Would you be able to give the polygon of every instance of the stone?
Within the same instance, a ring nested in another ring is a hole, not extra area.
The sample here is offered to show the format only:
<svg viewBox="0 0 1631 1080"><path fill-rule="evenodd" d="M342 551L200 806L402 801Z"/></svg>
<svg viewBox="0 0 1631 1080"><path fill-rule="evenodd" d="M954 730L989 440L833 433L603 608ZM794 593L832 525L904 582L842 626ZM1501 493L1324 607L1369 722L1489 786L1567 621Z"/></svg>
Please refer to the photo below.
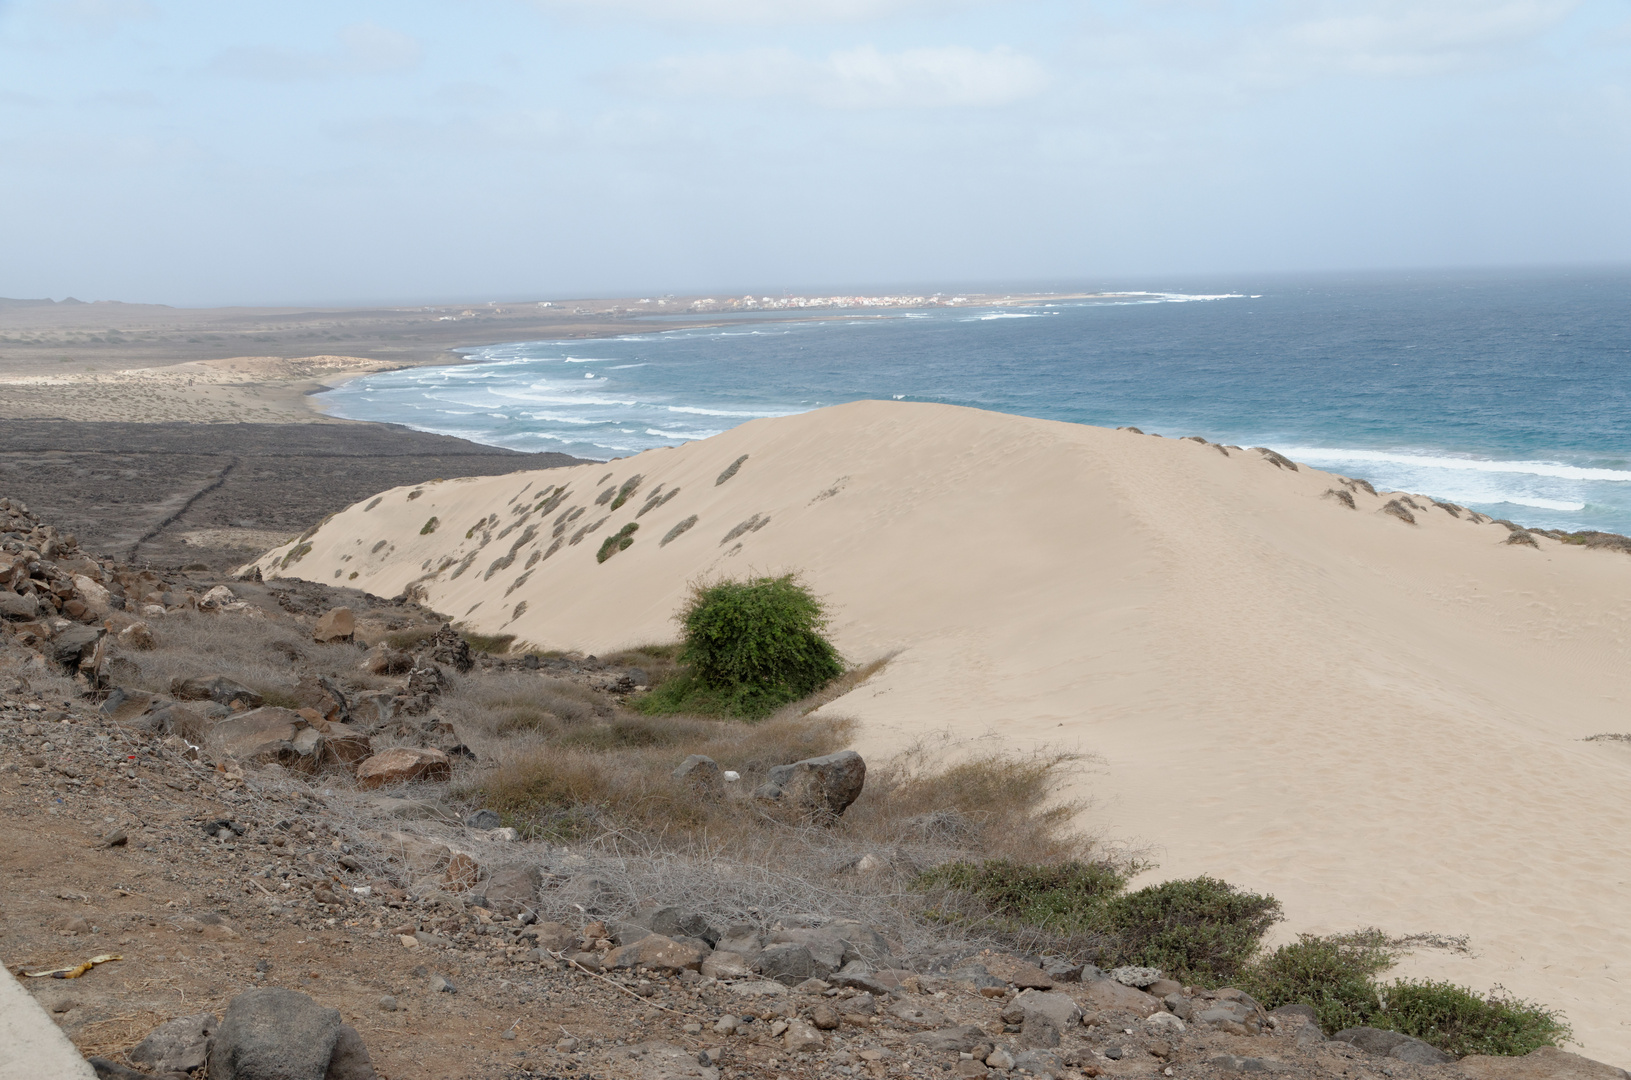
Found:
<svg viewBox="0 0 1631 1080"><path fill-rule="evenodd" d="M819 1002L810 1008L810 1016L812 1025L819 1030L829 1031L838 1028L840 1021L840 1015L835 1007L825 1002Z"/></svg>
<svg viewBox="0 0 1631 1080"><path fill-rule="evenodd" d="M474 664L468 644L449 624L443 624L431 641L431 657L435 662L449 665L461 673L469 672Z"/></svg>
<svg viewBox="0 0 1631 1080"><path fill-rule="evenodd" d="M380 643L367 653L359 665L359 669L377 675L396 675L410 672L414 665L414 659L411 653L396 649L385 643Z"/></svg>
<svg viewBox="0 0 1631 1080"><path fill-rule="evenodd" d="M675 941L662 935L651 934L635 942L614 949L606 955L603 964L606 969L630 969L642 967L653 971L674 972L685 970L698 971L705 956L704 950L689 944Z"/></svg>
<svg viewBox="0 0 1631 1080"><path fill-rule="evenodd" d="M373 755L359 764L356 775L360 788L369 790L388 785L416 781L445 781L451 779L451 766L448 756L440 750L404 747L394 747Z"/></svg>
<svg viewBox="0 0 1631 1080"><path fill-rule="evenodd" d="M1155 980L1143 987L1144 991L1152 996L1163 999L1171 994L1183 992L1183 985L1174 980L1164 978Z"/></svg>
<svg viewBox="0 0 1631 1080"><path fill-rule="evenodd" d="M716 950L737 953L747 956L756 956L764 946L764 937L753 924L737 923L730 925L724 933L720 935L714 946Z"/></svg>
<svg viewBox="0 0 1631 1080"><path fill-rule="evenodd" d="M268 987L249 990L235 997L229 1004L216 1031L208 1057L208 1073L212 1080L324 1080L339 1036L341 1017L337 1010L320 1006L305 994L281 988Z"/></svg>
<svg viewBox="0 0 1631 1080"><path fill-rule="evenodd" d="M1422 1041L1401 1033L1366 1027L1356 1027L1339 1031L1331 1037L1333 1041L1346 1042L1369 1054L1425 1065L1442 1064L1454 1061L1454 1057Z"/></svg>
<svg viewBox="0 0 1631 1080"><path fill-rule="evenodd" d="M986 952L979 955L980 963L990 975L1020 989L1051 990L1055 987L1054 979L1040 968L1007 954Z"/></svg>
<svg viewBox="0 0 1631 1080"><path fill-rule="evenodd" d="M111 593L105 587L83 574L75 574L72 579L79 598L90 611L98 615L103 615L111 610Z"/></svg>
<svg viewBox="0 0 1631 1080"><path fill-rule="evenodd" d="M908 1041L932 1051L947 1053L974 1053L976 1048L990 1045L990 1039L981 1028L971 1025L966 1026L946 1027L911 1035Z"/></svg>
<svg viewBox="0 0 1631 1080"><path fill-rule="evenodd" d="M205 749L217 759L232 758L243 763L276 763L305 772L314 772L321 761L322 742L320 733L311 728L306 720L290 710L274 707L265 707L244 712L218 722L209 728L205 740Z"/></svg>
<svg viewBox="0 0 1631 1080"><path fill-rule="evenodd" d="M723 1035L730 1035L735 1031L741 1022L739 1018L732 1014L724 1014L713 1025L714 1032Z"/></svg>
<svg viewBox="0 0 1631 1080"><path fill-rule="evenodd" d="M103 702L98 711L103 718L122 725L129 725L158 704L166 701L158 695L139 690L115 687Z"/></svg>
<svg viewBox="0 0 1631 1080"><path fill-rule="evenodd" d="M39 601L33 593L20 594L12 591L8 588L0 588L0 616L8 620L25 622L34 620L40 613Z"/></svg>
<svg viewBox="0 0 1631 1080"><path fill-rule="evenodd" d="M324 1080L378 1080L378 1074L374 1069L364 1043L359 1033L352 1026L341 1023Z"/></svg>
<svg viewBox="0 0 1631 1080"><path fill-rule="evenodd" d="M1625 1070L1547 1045L1521 1057L1471 1055L1457 1062L1457 1070L1469 1080L1625 1080L1631 1074Z"/></svg>
<svg viewBox="0 0 1631 1080"><path fill-rule="evenodd" d="M768 946L757 955L753 966L756 971L766 977L787 985L792 985L812 977L824 977L833 973L832 965L819 963L813 956L809 946L797 943L783 943Z"/></svg>
<svg viewBox="0 0 1631 1080"><path fill-rule="evenodd" d="M702 961L700 969L702 975L717 979L738 979L747 977L753 973L749 958L739 953L716 950Z"/></svg>
<svg viewBox="0 0 1631 1080"><path fill-rule="evenodd" d="M1186 1028L1184 1021L1178 1016L1171 1012L1159 1012L1148 1017L1145 1022L1145 1030L1152 1034L1171 1034L1182 1033Z"/></svg>
<svg viewBox="0 0 1631 1080"><path fill-rule="evenodd" d="M1108 978L1099 978L1084 983L1085 1004L1098 1011L1130 1012L1143 1017L1164 1009L1162 1003L1144 992L1124 985Z"/></svg>
<svg viewBox="0 0 1631 1080"><path fill-rule="evenodd" d="M148 624L141 621L135 621L117 633L117 641L122 647L135 651L145 651L153 649L156 645L156 641Z"/></svg>
<svg viewBox="0 0 1631 1080"><path fill-rule="evenodd" d="M383 1011L392 1012L397 1011L398 1007L397 999L391 995L382 995L378 1001L378 1007Z"/></svg>
<svg viewBox="0 0 1631 1080"><path fill-rule="evenodd" d="M795 1019L788 1022L788 1026L782 1037L784 1045L790 1053L806 1052L824 1046L824 1039L817 1029L805 1021Z"/></svg>
<svg viewBox="0 0 1631 1080"><path fill-rule="evenodd" d="M1192 1019L1195 1011L1192 1002L1181 993L1170 993L1163 998L1162 1002L1170 1013L1187 1022Z"/></svg>
<svg viewBox="0 0 1631 1080"><path fill-rule="evenodd" d="M733 993L747 997L776 997L788 995L789 991L787 987L780 983L769 980L755 980L731 984L730 988Z"/></svg>
<svg viewBox="0 0 1631 1080"><path fill-rule="evenodd" d="M576 944L579 935L561 923L550 921L537 923L527 928L525 935L535 940L538 947L551 951L560 952Z"/></svg>
<svg viewBox="0 0 1631 1080"><path fill-rule="evenodd" d="M502 819L497 813L486 809L481 809L465 817L464 825L469 828L486 831L498 828L502 825Z"/></svg>
<svg viewBox="0 0 1631 1080"><path fill-rule="evenodd" d="M324 764L331 765L354 773L361 763L373 755L371 738L363 734L329 723L323 733L322 759Z"/></svg>
<svg viewBox="0 0 1631 1080"><path fill-rule="evenodd" d="M224 676L202 676L192 678L171 680L170 689L171 696L184 701L212 701L234 709L256 709L264 704L263 698L252 690Z"/></svg>
<svg viewBox="0 0 1631 1080"><path fill-rule="evenodd" d="M344 642L352 640L355 632L355 617L350 607L336 607L326 612L319 618L313 631L313 640L320 643Z"/></svg>
<svg viewBox="0 0 1631 1080"><path fill-rule="evenodd" d="M725 782L722 771L713 759L703 755L694 754L687 757L672 773L673 780L697 796L710 799L722 798L725 792Z"/></svg>
<svg viewBox="0 0 1631 1080"><path fill-rule="evenodd" d="M719 943L723 935L700 913L675 906L647 906L638 910L630 917L631 921L656 933L671 937L692 937L708 941L711 947Z"/></svg>
<svg viewBox="0 0 1631 1080"><path fill-rule="evenodd" d="M308 673L302 675L293 692L293 696L300 707L313 709L324 719L332 723L350 723L352 718L346 698L336 685L325 676Z"/></svg>
<svg viewBox="0 0 1631 1080"><path fill-rule="evenodd" d="M946 1017L937 1010L906 999L889 1007L888 1014L908 1024L922 1028L939 1028L945 1025Z"/></svg>
<svg viewBox="0 0 1631 1080"><path fill-rule="evenodd" d="M997 1047L988 1054L984 1063L990 1068L1005 1072L1013 1069L1015 1062L1013 1057L1004 1047Z"/></svg>
<svg viewBox="0 0 1631 1080"><path fill-rule="evenodd" d="M177 1018L159 1026L126 1055L135 1064L145 1066L156 1072L189 1072L203 1067L206 1062L210 1041L216 1030L220 1019L213 1013L205 1013L194 1016Z"/></svg>
<svg viewBox="0 0 1631 1080"><path fill-rule="evenodd" d="M1160 969L1149 967L1125 966L1116 968L1109 972L1109 978L1124 985L1142 989L1161 979L1163 974Z"/></svg>
<svg viewBox="0 0 1631 1080"><path fill-rule="evenodd" d="M755 797L780 804L806 813L839 816L859 797L864 786L866 764L853 749L771 768L766 783L754 791Z"/></svg>
<svg viewBox="0 0 1631 1080"><path fill-rule="evenodd" d="M443 976L438 975L432 977L429 984L430 990L434 993L457 993L457 988L455 984Z"/></svg>
<svg viewBox="0 0 1631 1080"><path fill-rule="evenodd" d="M501 915L516 915L536 908L540 889L543 881L541 869L532 865L510 865L493 870L483 887L483 892L489 902L490 909Z"/></svg>
<svg viewBox="0 0 1631 1080"><path fill-rule="evenodd" d="M1005 1020L1013 1010L1020 1015L1020 1022L1029 1027L1037 1017L1051 1024L1059 1031L1070 1030L1081 1021L1082 1011L1068 994L1027 989L1016 996L1002 1012Z"/></svg>
<svg viewBox="0 0 1631 1080"><path fill-rule="evenodd" d="M223 585L218 585L208 590L198 601L198 609L206 611L213 611L236 601L237 597L229 588Z"/></svg>
<svg viewBox="0 0 1631 1080"><path fill-rule="evenodd" d="M87 658L106 633L104 628L97 626L74 625L62 630L48 643L48 655L57 664L71 673Z"/></svg>

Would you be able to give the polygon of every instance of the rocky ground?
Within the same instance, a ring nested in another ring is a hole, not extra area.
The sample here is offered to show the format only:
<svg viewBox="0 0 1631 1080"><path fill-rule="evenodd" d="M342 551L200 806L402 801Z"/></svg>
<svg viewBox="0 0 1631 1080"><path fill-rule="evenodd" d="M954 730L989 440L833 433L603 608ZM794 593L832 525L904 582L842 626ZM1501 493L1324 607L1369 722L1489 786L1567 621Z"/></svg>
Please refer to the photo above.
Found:
<svg viewBox="0 0 1631 1080"><path fill-rule="evenodd" d="M198 564L219 572L230 569L357 500L387 488L441 477L488 475L571 464L578 460L559 453L524 454L388 425L86 423L63 420L9 420L0 426L0 488L28 505L63 532L76 535L86 548L131 562L177 567Z"/></svg>
<svg viewBox="0 0 1631 1080"><path fill-rule="evenodd" d="M258 1049L287 1059L289 1078L715 1078L1216 1076L1266 1072L1292 1077L1625 1077L1622 1071L1549 1050L1523 1059L1448 1059L1424 1044L1365 1029L1329 1041L1296 1006L1269 1014L1240 991L1186 988L1147 968L1102 972L1089 964L961 944L910 947L886 928L795 910L681 908L662 895L633 895L605 872L604 853L520 833L480 806L458 773L479 766L461 731L437 719L437 699L450 679L506 678L547 665L553 678L612 705L644 676L588 657L485 657L421 608L312 585L140 570L88 555L10 500L0 504L0 824L0 955L102 1072L232 1077L256 1009L283 1009L279 1030L326 1032L315 1065L310 1037ZM285 655L290 695L278 702L208 670L170 681L168 694L133 686L152 639L185 619L209 619L214 637L294 630L313 652L348 649L355 676L342 684ZM770 773L778 793L842 812L862 784L852 755ZM730 777L695 760L682 775L706 796ZM348 1027L367 1051L328 1058ZM74 978L30 977L111 955Z"/></svg>

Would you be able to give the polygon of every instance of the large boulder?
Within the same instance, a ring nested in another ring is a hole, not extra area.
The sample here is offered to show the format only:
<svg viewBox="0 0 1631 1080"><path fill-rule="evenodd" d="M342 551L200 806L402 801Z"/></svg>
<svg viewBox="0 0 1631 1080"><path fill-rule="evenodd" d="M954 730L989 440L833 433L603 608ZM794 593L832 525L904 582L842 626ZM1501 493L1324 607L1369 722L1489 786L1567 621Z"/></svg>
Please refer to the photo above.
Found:
<svg viewBox="0 0 1631 1080"><path fill-rule="evenodd" d="M1522 1057L1472 1055L1461 1059L1457 1064L1457 1071L1470 1080L1627 1080L1631 1075L1626 1070L1546 1045Z"/></svg>
<svg viewBox="0 0 1631 1080"><path fill-rule="evenodd" d="M79 667L106 634L106 630L99 626L73 625L66 628L52 638L46 648L48 656L57 664L70 673Z"/></svg>
<svg viewBox="0 0 1631 1080"><path fill-rule="evenodd" d="M866 771L865 762L857 752L849 750L775 767L769 770L766 783L755 790L754 796L808 813L837 816L842 814L862 793Z"/></svg>
<svg viewBox="0 0 1631 1080"><path fill-rule="evenodd" d="M630 944L621 946L608 952L602 964L608 970L643 968L661 972L677 972L683 970L699 970L706 954L705 950L689 943L679 942L658 934L650 934Z"/></svg>
<svg viewBox="0 0 1631 1080"><path fill-rule="evenodd" d="M354 614L349 607L336 607L324 613L318 620L313 632L313 639L320 643L344 642L353 640L356 627Z"/></svg>
<svg viewBox="0 0 1631 1080"><path fill-rule="evenodd" d="M320 1006L308 996L288 989L267 987L245 991L230 1002L214 1037L207 1064L210 1080L373 1080L376 1076L358 1033L344 1025L337 1010Z"/></svg>
<svg viewBox="0 0 1631 1080"><path fill-rule="evenodd" d="M630 916L629 921L639 925L654 933L673 938L687 937L705 940L712 946L717 945L722 937L721 931L711 924L705 916L693 910L664 905L643 907Z"/></svg>
<svg viewBox="0 0 1631 1080"><path fill-rule="evenodd" d="M359 764L356 774L360 787L366 790L394 784L416 781L445 781L451 779L451 765L448 755L439 750L407 747L394 747L373 755Z"/></svg>
<svg viewBox="0 0 1631 1080"><path fill-rule="evenodd" d="M1444 1064L1456 1060L1453 1056L1421 1040L1397 1032L1367 1027L1357 1027L1341 1030L1331 1037L1333 1041L1346 1042L1367 1053L1415 1064L1430 1065Z"/></svg>
<svg viewBox="0 0 1631 1080"><path fill-rule="evenodd" d="M133 1063L146 1066L158 1073L171 1072L187 1073L203 1067L206 1062L210 1043L220 1020L212 1012L178 1018L163 1024L152 1032L126 1055Z"/></svg>
<svg viewBox="0 0 1631 1080"><path fill-rule="evenodd" d="M16 621L31 621L38 617L40 610L40 604L34 593L16 593L7 588L0 588L0 618Z"/></svg>
<svg viewBox="0 0 1631 1080"><path fill-rule="evenodd" d="M210 728L205 741L205 750L216 758L230 757L244 763L276 763L305 772L314 772L322 761L323 743L321 734L311 727L306 719L287 709L267 707L248 711L217 722Z"/></svg>
<svg viewBox="0 0 1631 1080"><path fill-rule="evenodd" d="M264 704L264 699L259 694L240 684L223 676L216 675L172 680L169 691L175 698L186 701L213 701L221 705L236 709L255 709Z"/></svg>
<svg viewBox="0 0 1631 1080"><path fill-rule="evenodd" d="M1144 992L1107 978L1084 980L1085 1002L1095 1010L1132 1013L1141 1017L1146 1017L1158 1011L1163 1011L1164 1007L1159 1000Z"/></svg>
<svg viewBox="0 0 1631 1080"><path fill-rule="evenodd" d="M298 707L313 709L324 719L332 723L350 723L351 716L345 696L326 676L307 674L301 677L293 692Z"/></svg>
<svg viewBox="0 0 1631 1080"><path fill-rule="evenodd" d="M488 880L479 888L487 899L491 910L504 915L514 915L526 910L536 909L539 891L542 886L542 874L538 866L524 865L510 865L494 870Z"/></svg>

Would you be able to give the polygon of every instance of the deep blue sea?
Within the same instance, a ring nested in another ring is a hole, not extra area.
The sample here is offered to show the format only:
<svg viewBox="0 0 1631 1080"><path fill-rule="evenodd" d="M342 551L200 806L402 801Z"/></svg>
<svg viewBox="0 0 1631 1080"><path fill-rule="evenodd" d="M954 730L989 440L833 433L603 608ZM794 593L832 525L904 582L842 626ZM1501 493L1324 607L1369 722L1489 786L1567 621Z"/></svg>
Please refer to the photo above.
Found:
<svg viewBox="0 0 1631 1080"><path fill-rule="evenodd" d="M331 412L354 419L395 422L505 447L611 458L714 434L747 420L870 398L943 402L1047 418L1275 448L1298 461L1453 501L1533 526L1631 532L1631 271L1342 276L1142 284L1147 292L1031 306L852 311L847 318L762 316L726 327L694 328L652 318L618 338L505 344L465 350L478 364L391 372L352 381L329 393Z"/></svg>

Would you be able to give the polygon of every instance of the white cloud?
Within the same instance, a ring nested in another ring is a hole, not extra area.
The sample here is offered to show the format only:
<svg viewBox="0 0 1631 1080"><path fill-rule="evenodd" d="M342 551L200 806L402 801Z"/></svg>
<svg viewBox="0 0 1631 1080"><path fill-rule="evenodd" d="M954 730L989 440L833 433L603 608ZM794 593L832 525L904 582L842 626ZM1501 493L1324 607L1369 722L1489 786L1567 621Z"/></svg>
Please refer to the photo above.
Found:
<svg viewBox="0 0 1631 1080"><path fill-rule="evenodd" d="M867 46L832 53L820 60L808 60L786 49L764 49L728 54L705 54L670 58L648 68L644 80L656 91L670 95L727 97L740 99L795 98L826 107L853 109L967 107L998 107L1036 95L1046 83L1046 71L1035 59L1004 47L985 51L959 46L919 48L887 53Z"/></svg>
<svg viewBox="0 0 1631 1080"><path fill-rule="evenodd" d="M917 14L961 10L978 0L536 0L543 8L555 10L603 13L610 11L626 12L666 21L738 24L790 24L824 22L864 21L899 14Z"/></svg>
<svg viewBox="0 0 1631 1080"><path fill-rule="evenodd" d="M1352 73L1378 75L1430 74L1455 69L1527 43L1561 23L1580 6L1579 0L1410 0L1372 0L1368 3L1320 4L1282 31L1282 45L1290 52L1301 52L1304 58L1329 61Z"/></svg>
<svg viewBox="0 0 1631 1080"><path fill-rule="evenodd" d="M418 66L423 54L421 43L411 36L371 23L358 23L339 31L337 47L331 50L307 51L268 46L230 48L220 54L211 66L219 74L278 82L316 80L353 75L380 75L408 71Z"/></svg>
<svg viewBox="0 0 1631 1080"><path fill-rule="evenodd" d="M122 21L153 19L158 15L152 5L142 0L51 0L46 9L50 15L58 20L98 29L107 29Z"/></svg>

